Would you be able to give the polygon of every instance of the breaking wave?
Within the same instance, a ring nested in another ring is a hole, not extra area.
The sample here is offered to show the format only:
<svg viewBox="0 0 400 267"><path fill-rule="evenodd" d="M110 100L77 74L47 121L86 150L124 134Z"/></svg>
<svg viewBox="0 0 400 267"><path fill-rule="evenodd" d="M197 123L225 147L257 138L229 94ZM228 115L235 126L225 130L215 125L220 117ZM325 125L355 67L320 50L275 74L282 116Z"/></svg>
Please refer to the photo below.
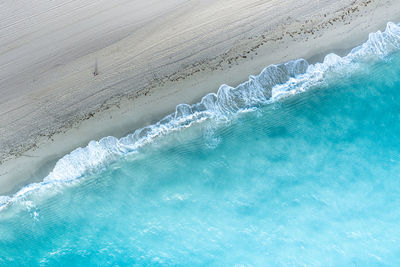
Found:
<svg viewBox="0 0 400 267"><path fill-rule="evenodd" d="M12 196L0 196L0 210L38 190L69 183L81 177L88 170L99 167L111 160L127 154L136 152L143 145L151 142L156 138L177 130L188 127L197 122L208 119L226 119L233 114L255 108L264 104L272 103L282 98L305 91L313 86L323 83L325 77L328 72L345 70L350 71L352 67L357 68L358 64L371 60L378 60L383 58L387 55L400 49L400 25L389 22L384 32L371 33L367 42L360 46L353 49L347 56L341 57L335 54L328 54L322 63L311 65L304 59L299 59L281 64L267 66L258 76L250 76L248 81L241 84L234 88L223 84L216 93L211 93L202 98L201 102L191 105L181 104L176 107L176 111L153 125L142 128L127 136L120 139L110 136L97 141L91 141L86 147L77 149L60 159L50 174L41 183L34 183L26 186Z"/></svg>

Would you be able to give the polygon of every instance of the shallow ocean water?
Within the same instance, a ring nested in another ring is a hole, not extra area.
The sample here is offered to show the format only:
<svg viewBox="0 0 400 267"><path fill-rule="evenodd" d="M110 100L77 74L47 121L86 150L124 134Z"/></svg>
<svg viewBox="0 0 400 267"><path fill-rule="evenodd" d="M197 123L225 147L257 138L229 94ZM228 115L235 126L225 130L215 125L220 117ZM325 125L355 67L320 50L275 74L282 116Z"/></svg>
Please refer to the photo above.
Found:
<svg viewBox="0 0 400 267"><path fill-rule="evenodd" d="M17 198L0 211L0 265L87 266L124 265L153 266L193 266L200 265L233 266L395 266L400 264L400 53L395 51L378 57L366 57L355 64L349 64L325 71L322 78L308 87L306 91L265 103L260 103L239 112L218 118L209 117L155 138L130 153L113 158L67 183L59 183ZM285 84L292 88L300 87L298 76Z"/></svg>

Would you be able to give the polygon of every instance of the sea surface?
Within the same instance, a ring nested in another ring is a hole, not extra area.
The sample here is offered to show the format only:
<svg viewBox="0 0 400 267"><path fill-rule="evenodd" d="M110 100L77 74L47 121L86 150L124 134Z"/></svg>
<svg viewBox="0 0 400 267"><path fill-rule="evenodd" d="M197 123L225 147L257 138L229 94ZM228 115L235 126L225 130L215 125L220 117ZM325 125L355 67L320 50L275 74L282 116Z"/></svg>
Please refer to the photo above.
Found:
<svg viewBox="0 0 400 267"><path fill-rule="evenodd" d="M26 186L13 196L0 196L0 265L9 266L293 266L400 266L400 26L389 22L385 32L372 33L366 43L354 49L345 58L329 53L323 62L312 65L301 59L265 68L261 73L235 88L223 85L217 94L210 94L194 105L179 105L176 111L158 123L141 129L122 139L107 137L72 152L59 161L54 169L42 182Z"/></svg>

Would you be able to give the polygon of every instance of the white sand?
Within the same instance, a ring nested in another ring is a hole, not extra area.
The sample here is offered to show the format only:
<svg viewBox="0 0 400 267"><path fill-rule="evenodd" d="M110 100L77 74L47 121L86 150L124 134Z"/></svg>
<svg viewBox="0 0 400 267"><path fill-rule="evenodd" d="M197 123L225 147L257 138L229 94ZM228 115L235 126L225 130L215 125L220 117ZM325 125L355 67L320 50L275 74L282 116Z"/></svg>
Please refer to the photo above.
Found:
<svg viewBox="0 0 400 267"><path fill-rule="evenodd" d="M110 135L120 137L138 128L156 121L173 110L178 103L193 103L209 92L216 91L221 83L235 85L247 79L248 75L258 73L265 66L300 57L315 60L332 51L343 52L365 41L369 33L384 28L388 21L400 22L400 0L322 0L318 1L300 0L279 1L275 0L151 0L145 1L51 0L16 1L0 0L0 161L0 194L10 193L27 183L40 180L45 176L59 158L79 146L84 146L91 140ZM94 66L96 57L98 61L99 75L93 76Z"/></svg>

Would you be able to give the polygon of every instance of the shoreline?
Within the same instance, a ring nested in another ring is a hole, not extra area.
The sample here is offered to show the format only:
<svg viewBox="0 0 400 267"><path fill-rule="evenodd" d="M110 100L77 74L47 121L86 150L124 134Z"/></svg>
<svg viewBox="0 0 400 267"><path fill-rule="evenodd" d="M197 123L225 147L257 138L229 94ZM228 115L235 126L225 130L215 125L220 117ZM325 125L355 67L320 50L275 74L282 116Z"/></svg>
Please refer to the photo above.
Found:
<svg viewBox="0 0 400 267"><path fill-rule="evenodd" d="M357 4L352 5L329 16L318 13L306 18L302 21L297 21L282 25L267 34L255 35L246 39L239 39L228 51L202 63L196 63L164 78L157 78L147 86L141 89L122 96L113 96L106 104L98 106L96 112L91 111L78 121L74 121L70 125L52 133L35 139L33 148L21 150L19 155L6 160L0 165L0 195L8 195L14 193L24 185L42 180L54 166L57 160L76 148L84 146L91 140L98 140L103 137L108 136L122 137L141 127L154 123L172 112L178 104L184 103L191 104L197 102L207 93L216 92L220 85L225 83L235 86L246 80L249 75L257 74L266 66L300 58L304 58L311 63L319 62L326 54L333 52L343 55L367 39L369 33L384 29L388 21L399 22L400 18L396 11L400 10L400 4L393 1L387 1L380 6L373 1L355 1L359 3L370 3L357 8L360 10L349 13Z"/></svg>

